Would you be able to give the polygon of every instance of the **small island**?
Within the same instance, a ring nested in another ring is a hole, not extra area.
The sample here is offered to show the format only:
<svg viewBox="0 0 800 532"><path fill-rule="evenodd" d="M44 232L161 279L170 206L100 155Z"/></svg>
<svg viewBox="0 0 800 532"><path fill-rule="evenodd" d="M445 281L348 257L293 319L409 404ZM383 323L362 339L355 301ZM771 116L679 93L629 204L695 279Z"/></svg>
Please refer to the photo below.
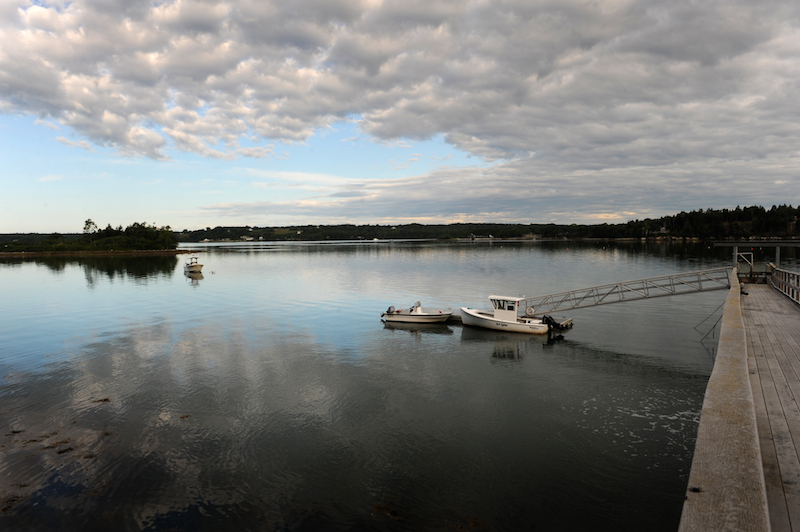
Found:
<svg viewBox="0 0 800 532"><path fill-rule="evenodd" d="M91 218L86 220L82 234L63 235L58 233L47 235L30 234L4 235L9 239L0 243L0 253L14 253L18 252L35 253L96 253L154 251L176 251L178 241L170 226L159 227L146 222L140 223L136 222L123 229L121 225L114 229L110 224L101 231Z"/></svg>

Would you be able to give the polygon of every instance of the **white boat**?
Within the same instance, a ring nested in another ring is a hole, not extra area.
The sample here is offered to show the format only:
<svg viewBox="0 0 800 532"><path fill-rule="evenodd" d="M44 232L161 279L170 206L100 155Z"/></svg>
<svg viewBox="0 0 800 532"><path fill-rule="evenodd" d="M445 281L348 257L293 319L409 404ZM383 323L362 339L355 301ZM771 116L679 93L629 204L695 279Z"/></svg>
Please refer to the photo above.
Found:
<svg viewBox="0 0 800 532"><path fill-rule="evenodd" d="M558 321L548 316L534 317L524 313L533 314L533 308L526 308L525 297L515 297L491 295L489 298L494 309L492 313L461 306L460 311L463 324L471 326L495 330L533 334L548 334L552 329L560 330L569 329L572 325L572 318Z"/></svg>
<svg viewBox="0 0 800 532"><path fill-rule="evenodd" d="M198 263L197 257L192 257L188 258L184 266L184 273L201 273L203 265Z"/></svg>
<svg viewBox="0 0 800 532"><path fill-rule="evenodd" d="M445 322L452 314L451 309L423 309L419 300L410 309L396 309L392 305L385 312L381 313L381 317L387 322L422 323L438 323Z"/></svg>

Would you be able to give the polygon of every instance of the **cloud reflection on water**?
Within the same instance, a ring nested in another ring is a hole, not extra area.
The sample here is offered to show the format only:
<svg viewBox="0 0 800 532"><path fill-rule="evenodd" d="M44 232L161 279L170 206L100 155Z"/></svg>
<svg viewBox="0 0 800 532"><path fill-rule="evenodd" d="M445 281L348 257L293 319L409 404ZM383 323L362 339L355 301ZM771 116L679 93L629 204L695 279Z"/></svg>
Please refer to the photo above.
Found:
<svg viewBox="0 0 800 532"><path fill-rule="evenodd" d="M585 310L562 342L448 326L434 330L388 328L380 323L379 310L420 298L436 306L483 305L491 291L547 291L547 287L635 277L688 266L663 248L505 245L433 245L254 253L207 253L202 261L215 271L194 288L174 269L139 279L126 272L110 277L95 270L95 288L87 289L83 266L75 263L56 273L32 263L3 270L0 287L10 298L0 301L0 463L0 528L82 528L96 522L100 529L406 529L469 528L473 522L492 530L536 526L540 530L632 528L674 530L680 513L700 406L710 365L691 328L719 306L710 292L671 303L653 302L614 306L599 314Z"/></svg>
<svg viewBox="0 0 800 532"><path fill-rule="evenodd" d="M504 515L516 503L525 519L549 521L521 499L538 500L551 490L578 490L577 497L587 498L581 487L564 485L565 477L580 486L583 468L594 470L588 484L609 496L628 480L615 471L645 464L666 469L655 477L674 476L678 488L688 470L696 418L704 385L702 377L652 368L646 360L603 352L592 353L570 341L550 345L538 338L513 339L456 327L457 334L410 334L406 331L382 330L358 345L371 354L362 364L343 363L335 347L318 345L311 337L206 325L185 329L163 322L149 323L86 344L75 358L48 366L37 374L18 373L0 388L3 439L0 524L38 526L48 521L69 527L91 522L117 530L198 526L300 528L337 523L381 528L401 520L405 526L437 526L476 519L498 525L519 524L520 515ZM521 358L497 360L497 349L511 342L524 352ZM586 510L597 522L615 522L617 515L597 516L591 501ZM513 495L498 487L506 483L521 489ZM638 505L639 494L619 495ZM578 511L577 522L589 517ZM566 502L550 501L557 509ZM665 433L674 443L663 444Z"/></svg>

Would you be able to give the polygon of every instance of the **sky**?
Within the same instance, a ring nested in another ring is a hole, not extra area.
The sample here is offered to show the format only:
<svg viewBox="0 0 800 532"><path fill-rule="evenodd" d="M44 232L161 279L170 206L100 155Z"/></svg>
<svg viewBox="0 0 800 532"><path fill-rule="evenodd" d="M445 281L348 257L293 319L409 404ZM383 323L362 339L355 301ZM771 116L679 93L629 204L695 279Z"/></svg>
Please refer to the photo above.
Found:
<svg viewBox="0 0 800 532"><path fill-rule="evenodd" d="M102 227L145 222L178 230L228 225L383 224L476 222L507 223L617 223L699 209L800 203L800 1L629 1L249 0L211 1L96 0L54 1L0 0L0 232L81 232L88 217Z"/></svg>

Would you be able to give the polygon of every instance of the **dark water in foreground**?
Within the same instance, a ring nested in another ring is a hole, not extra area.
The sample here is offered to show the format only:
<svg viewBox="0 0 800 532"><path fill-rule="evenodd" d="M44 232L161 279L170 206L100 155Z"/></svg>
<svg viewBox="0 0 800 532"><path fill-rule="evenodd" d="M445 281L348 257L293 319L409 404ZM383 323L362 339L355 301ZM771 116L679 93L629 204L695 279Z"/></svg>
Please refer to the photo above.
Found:
<svg viewBox="0 0 800 532"><path fill-rule="evenodd" d="M378 313L390 305L487 306L489 293L529 295L727 264L727 252L683 247L506 245L411 245L227 247L200 254L205 278L193 281L182 274L182 258L1 261L0 272L0 530L677 530L702 399L717 342L711 331L726 292L722 291L574 311L575 328L560 342L453 326L418 328L382 325Z"/></svg>

